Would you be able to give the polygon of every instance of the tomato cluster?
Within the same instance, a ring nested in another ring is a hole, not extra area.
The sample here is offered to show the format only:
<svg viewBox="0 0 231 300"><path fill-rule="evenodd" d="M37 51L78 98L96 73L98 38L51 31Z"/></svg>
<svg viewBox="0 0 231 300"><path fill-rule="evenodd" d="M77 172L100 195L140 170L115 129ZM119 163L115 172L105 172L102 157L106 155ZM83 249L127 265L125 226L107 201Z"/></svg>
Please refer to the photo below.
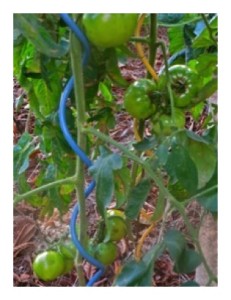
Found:
<svg viewBox="0 0 231 300"><path fill-rule="evenodd" d="M142 78L132 83L125 92L124 101L124 105L125 109L130 115L139 120L143 120L150 119L152 124L152 132L158 136L165 136L169 135L176 129L184 128L185 124L185 111L196 105L200 101L205 100L198 97L201 88L200 83L201 81L197 73L187 66L183 65L173 65L168 69L169 77L168 79L166 74L161 74L157 83L152 80ZM171 88L173 102L173 110L171 110L171 102L168 87L168 83Z"/></svg>
<svg viewBox="0 0 231 300"><path fill-rule="evenodd" d="M33 270L36 276L40 279L44 281L50 281L54 280L60 276L69 273L73 269L74 265L74 260L76 256L76 249L74 245L71 241L67 241L59 244L57 249L48 250L38 254L35 258L33 262Z"/></svg>
<svg viewBox="0 0 231 300"><path fill-rule="evenodd" d="M103 263L104 265L108 265L114 262L118 254L117 247L116 243L117 243L123 238L127 235L128 229L127 231L127 226L125 214L121 211L116 209L111 209L107 211L105 221L104 235L102 241L96 245L95 249L94 250L91 246L90 252L94 255L96 259Z"/></svg>

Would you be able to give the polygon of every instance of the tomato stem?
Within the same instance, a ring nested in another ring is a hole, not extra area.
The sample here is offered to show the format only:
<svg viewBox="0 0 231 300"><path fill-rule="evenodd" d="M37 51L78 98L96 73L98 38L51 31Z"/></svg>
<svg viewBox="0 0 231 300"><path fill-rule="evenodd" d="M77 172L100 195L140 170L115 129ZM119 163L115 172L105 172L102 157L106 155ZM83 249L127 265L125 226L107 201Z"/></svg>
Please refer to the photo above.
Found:
<svg viewBox="0 0 231 300"><path fill-rule="evenodd" d="M161 48L163 55L164 62L165 66L165 70L167 83L167 89L169 96L170 100L171 112L171 116L172 114L174 125L176 121L175 118L175 108L173 94L170 82L170 76L168 68L169 68L165 44L163 42L159 42L155 44L157 45L156 46Z"/></svg>
<svg viewBox="0 0 231 300"><path fill-rule="evenodd" d="M157 15L155 14L150 14L150 34L149 51L149 64L152 66L154 66L155 62L156 54L157 31ZM152 78L151 74L149 72L147 75L147 78Z"/></svg>
<svg viewBox="0 0 231 300"><path fill-rule="evenodd" d="M76 178L75 174L74 176L68 177L64 179L60 179L43 185L39 187L29 191L22 194L19 194L14 197L14 205L25 199L30 197L43 191L48 190L52 188L57 187L57 186L66 184L75 182Z"/></svg>
<svg viewBox="0 0 231 300"><path fill-rule="evenodd" d="M85 134L82 133L81 130L78 130L79 126L85 123L85 105L84 84L83 80L82 57L82 53L80 41L75 37L74 33L71 33L70 40L70 50L72 71L74 78L74 83L75 103L77 110L78 114L77 123L78 123L77 130L77 138L79 147L84 150L86 149L86 139ZM78 226L79 232L79 237L80 243L85 247L87 243L87 227L86 208L84 191L85 187L84 172L84 165L82 161L79 156L77 156L76 165L76 176L77 180L76 183L76 195L78 200L79 208L79 222ZM83 269L81 265L82 263L82 258L78 253L77 260L77 270L79 282L79 286L85 286L86 282L85 281Z"/></svg>

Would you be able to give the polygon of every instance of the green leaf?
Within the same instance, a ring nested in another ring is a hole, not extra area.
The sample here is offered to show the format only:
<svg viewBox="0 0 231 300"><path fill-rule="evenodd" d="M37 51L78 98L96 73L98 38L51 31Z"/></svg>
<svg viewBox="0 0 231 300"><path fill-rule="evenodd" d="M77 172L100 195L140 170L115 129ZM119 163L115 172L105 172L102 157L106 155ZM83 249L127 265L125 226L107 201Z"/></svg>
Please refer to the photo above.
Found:
<svg viewBox="0 0 231 300"><path fill-rule="evenodd" d="M113 286L144 286L142 287L148 286L152 286L152 280L153 274L154 264L157 258L160 256L164 249L164 245L163 243L159 243L159 244L154 245L144 256L141 261L131 260L124 264L124 265L120 273L116 276Z"/></svg>
<svg viewBox="0 0 231 300"><path fill-rule="evenodd" d="M166 199L165 199L163 194L160 192L158 197L157 202L154 213L153 214L151 218L152 222L153 220L154 222L159 220L163 215L166 205Z"/></svg>
<svg viewBox="0 0 231 300"><path fill-rule="evenodd" d="M152 138L145 138L141 141L133 144L134 148L138 151L142 152L150 149L153 149L154 147L157 143L157 141L155 137L150 137Z"/></svg>
<svg viewBox="0 0 231 300"><path fill-rule="evenodd" d="M102 82L100 82L99 85L99 89L105 101L110 102L112 102L113 98L113 96L111 92L106 84Z"/></svg>
<svg viewBox="0 0 231 300"><path fill-rule="evenodd" d="M190 111L194 119L194 120L198 122L200 117L201 117L201 115L203 111L205 105L204 102L202 102L194 106L190 109Z"/></svg>
<svg viewBox="0 0 231 300"><path fill-rule="evenodd" d="M164 143L161 143L158 147L156 151L156 155L158 160L158 164L161 166L163 166L167 163L169 152L169 145L167 143L163 142Z"/></svg>
<svg viewBox="0 0 231 300"><path fill-rule="evenodd" d="M30 156L35 149L35 146L33 142L33 137L28 133L24 133L20 138L18 142L14 147L14 178L17 179L17 176L21 174L26 171L29 166L29 164Z"/></svg>
<svg viewBox="0 0 231 300"><path fill-rule="evenodd" d="M103 217L105 207L107 207L111 202L114 191L114 175L113 171L116 170L121 169L123 164L121 157L117 154L112 153L105 149L106 148L100 147L100 155L92 167L89 168L90 173L93 175L96 181L96 197L97 207L99 212Z"/></svg>
<svg viewBox="0 0 231 300"><path fill-rule="evenodd" d="M53 112L57 110L62 90L61 80L54 74L50 76L49 81L49 85L42 79L33 80L33 94L30 93L30 101L35 101L35 105L38 105L40 113L45 117L49 115Z"/></svg>
<svg viewBox="0 0 231 300"><path fill-rule="evenodd" d="M117 54L115 49L113 48L109 49L108 48L107 55L106 66L106 70L107 74L112 81L118 85L122 87L128 87L129 83L125 80L121 74L118 62Z"/></svg>
<svg viewBox="0 0 231 300"><path fill-rule="evenodd" d="M173 144L170 154L169 154L166 166L167 171L170 176L172 181L175 182L176 180L180 182L181 186L187 190L188 190L189 194L194 193L197 191L198 183L198 174L196 166L194 162L189 155L187 149L179 144Z"/></svg>
<svg viewBox="0 0 231 300"><path fill-rule="evenodd" d="M186 243L185 239L183 235L180 231L174 229L172 230L168 230L164 237L164 241L172 259L175 261L178 261L182 254L186 245Z"/></svg>
<svg viewBox="0 0 231 300"><path fill-rule="evenodd" d="M208 30L206 26L203 31L195 39L193 43L193 47L195 48L199 48L203 47L207 48L214 45L215 43L211 38ZM212 28L213 36L216 36L217 34L218 23L218 19L216 15L212 20L209 21L209 26Z"/></svg>
<svg viewBox="0 0 231 300"><path fill-rule="evenodd" d="M204 144L206 143L198 142L197 141L191 139L189 142L188 147L188 151L190 156L194 162L197 168L198 174L198 188L202 188L211 178L214 172L217 162L217 157L212 145Z"/></svg>
<svg viewBox="0 0 231 300"><path fill-rule="evenodd" d="M199 101L204 101L208 99L217 91L218 87L218 82L216 78L213 78L205 84L201 89L199 92L198 97L201 100Z"/></svg>
<svg viewBox="0 0 231 300"><path fill-rule="evenodd" d="M174 27L176 28L170 28L168 29L168 33L170 41L169 50L171 54L173 54L183 49L184 47L184 42L183 29L178 27Z"/></svg>
<svg viewBox="0 0 231 300"><path fill-rule="evenodd" d="M66 40L62 40L60 44L56 43L53 39L51 35L47 30L47 29L43 27L39 21L38 15L34 14L14 14L14 27L22 32L25 37L32 43L33 43L38 51L50 57L60 57L66 54L68 50L68 44Z"/></svg>
<svg viewBox="0 0 231 300"><path fill-rule="evenodd" d="M130 179L130 170L126 167L123 168L114 172L115 178L115 189L116 207L118 208L122 206L125 203L128 189L129 189Z"/></svg>
<svg viewBox="0 0 231 300"><path fill-rule="evenodd" d="M137 218L141 208L142 207L144 202L147 198L148 195L151 188L151 183L149 179L144 179L138 183L129 193L127 201L128 203L125 209L125 215L130 219L135 219Z"/></svg>
<svg viewBox="0 0 231 300"><path fill-rule="evenodd" d="M147 270L147 266L146 265L142 260L138 262L134 260L131 260L122 267L124 268L120 271L122 272L118 274L113 285L116 286L139 286L138 283L142 280L143 276L145 276Z"/></svg>
<svg viewBox="0 0 231 300"><path fill-rule="evenodd" d="M159 22L161 25L165 24L166 26L170 24L175 24L182 20L184 16L184 14L178 13L165 13L161 14L162 13L158 14L157 15L158 24Z"/></svg>
<svg viewBox="0 0 231 300"><path fill-rule="evenodd" d="M189 281L182 283L181 286L184 287L199 287L200 286L197 282L193 281Z"/></svg>
<svg viewBox="0 0 231 300"><path fill-rule="evenodd" d="M177 260L174 267L174 271L178 273L190 273L192 272L201 264L202 260L200 255L195 251L194 250L185 248L178 259Z"/></svg>
<svg viewBox="0 0 231 300"><path fill-rule="evenodd" d="M208 210L213 213L217 213L218 209L217 189L218 182L217 181L217 165L216 168L209 182L200 190L197 192L206 192L201 196L197 197L197 201L204 207Z"/></svg>

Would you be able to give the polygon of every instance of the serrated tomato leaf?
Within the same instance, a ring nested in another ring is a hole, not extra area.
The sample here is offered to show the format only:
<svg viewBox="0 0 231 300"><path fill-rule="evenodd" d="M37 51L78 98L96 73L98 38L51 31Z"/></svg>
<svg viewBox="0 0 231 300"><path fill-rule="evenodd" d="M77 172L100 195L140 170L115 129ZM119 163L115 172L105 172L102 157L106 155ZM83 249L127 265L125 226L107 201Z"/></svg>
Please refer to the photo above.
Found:
<svg viewBox="0 0 231 300"><path fill-rule="evenodd" d="M218 188L217 171L217 165L213 175L209 181L202 189L198 191L198 193L203 192L204 192L201 196L197 197L197 201L205 208L210 211L210 212L215 213L218 211L218 201L217 192Z"/></svg>
<svg viewBox="0 0 231 300"><path fill-rule="evenodd" d="M178 273L189 273L193 272L196 268L197 267L201 264L202 260L200 255L194 250L185 248L181 254L180 257L179 256L176 262L175 261L174 271Z"/></svg>
<svg viewBox="0 0 231 300"><path fill-rule="evenodd" d="M216 165L217 161L217 157L212 145L204 144L206 143L198 142L196 141L191 139L189 142L188 147L188 151L190 156L194 162L197 168L198 174L198 188L202 188L211 178L214 172Z"/></svg>
<svg viewBox="0 0 231 300"><path fill-rule="evenodd" d="M188 152L187 149L179 144L173 144L172 147L171 151L168 156L168 159L166 165L166 169L170 177L173 182L178 181L180 182L182 187L184 188L191 194L195 193L197 191L198 183L198 172L195 164Z"/></svg>
<svg viewBox="0 0 231 300"><path fill-rule="evenodd" d="M137 218L141 208L142 207L144 202L146 199L151 188L151 184L150 179L144 179L138 183L130 192L128 196L127 203L128 201L126 208L125 207L125 212L126 216L130 219L135 219Z"/></svg>
<svg viewBox="0 0 231 300"><path fill-rule="evenodd" d="M60 57L66 54L68 50L69 46L66 40L62 40L59 44L54 41L51 35L39 20L36 14L14 14L14 27L22 32L25 37L31 42L35 45L36 49L42 53L50 57Z"/></svg>
<svg viewBox="0 0 231 300"><path fill-rule="evenodd" d="M92 167L89 168L90 173L92 174L96 182L96 199L97 207L99 212L103 217L105 207L107 207L111 202L114 191L115 184L114 183L114 175L113 171L122 168L123 165L121 157L117 154L109 152L106 148L100 147L100 155Z"/></svg>
<svg viewBox="0 0 231 300"><path fill-rule="evenodd" d="M18 142L14 147L14 178L17 179L17 176L21 174L26 171L29 166L29 164L30 156L35 149L35 146L33 142L33 138L30 134L25 132L20 138Z"/></svg>
<svg viewBox="0 0 231 300"><path fill-rule="evenodd" d="M165 246L163 242L158 244L154 245L143 257L140 261L132 260L134 259L127 261L129 262L125 263L120 273L116 276L113 286L144 286L142 287L152 286L152 280L153 274L154 264L156 260L161 254L163 251Z"/></svg>
<svg viewBox="0 0 231 300"><path fill-rule="evenodd" d="M129 188L130 180L130 170L126 167L124 167L120 169L115 171L114 173L115 177L115 191L116 203L116 207L119 207L125 203L127 195L127 192Z"/></svg>
<svg viewBox="0 0 231 300"><path fill-rule="evenodd" d="M174 229L172 230L167 231L164 237L164 242L169 252L171 257L174 261L178 261L178 260L183 252L186 245L186 243L185 239L183 235L180 231Z"/></svg>

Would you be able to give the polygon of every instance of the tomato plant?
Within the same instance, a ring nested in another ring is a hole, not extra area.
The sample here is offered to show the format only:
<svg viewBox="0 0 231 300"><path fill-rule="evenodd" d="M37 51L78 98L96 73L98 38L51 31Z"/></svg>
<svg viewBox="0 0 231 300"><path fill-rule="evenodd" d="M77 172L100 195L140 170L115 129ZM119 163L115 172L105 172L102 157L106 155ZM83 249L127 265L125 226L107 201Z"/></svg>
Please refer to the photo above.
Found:
<svg viewBox="0 0 231 300"><path fill-rule="evenodd" d="M84 14L82 20L83 24L86 34L89 39L94 45L98 47L103 48L115 47L120 46L129 40L129 38L133 35L137 22L138 14Z"/></svg>
<svg viewBox="0 0 231 300"><path fill-rule="evenodd" d="M65 267L64 262L63 256L59 253L55 251L45 251L41 253L36 256L33 262L33 270L36 275L40 279L44 281L51 281L62 275Z"/></svg>
<svg viewBox="0 0 231 300"><path fill-rule="evenodd" d="M193 199L200 208L216 216L217 207L217 104L209 100L217 90L217 14L91 14L85 13L72 16L84 36L76 35L62 16L54 14L14 14L14 76L25 91L30 104L27 125L35 119L33 129L26 128L14 145L14 178L17 189L14 201L15 206L23 199L40 210L39 216L53 213L54 208L58 208L61 216L70 210L74 202L79 199L71 215L71 233L83 247L77 252L72 242L60 242L56 248L39 254L33 262L34 274L44 281L52 280L71 271L75 260L79 286L86 286L85 261L92 262L88 255L100 262L95 272L102 271L101 263L106 266L111 264L118 258L121 268L109 282L116 286L151 286L158 276L154 275L158 261L169 255L175 273L193 276L198 265L204 264L208 274L208 282L216 283L216 274L206 262L206 254L201 250L199 237L197 237L186 209ZM166 220L171 220L176 210L187 230L187 239L184 233L173 228ZM39 168L33 174L33 185L27 178L34 155ZM169 42L166 46L155 33L163 25ZM23 97L15 102L15 114L19 113L27 99ZM133 74L127 74L140 65L143 71ZM155 244L151 245L149 235L157 237ZM115 266L110 266L111 275ZM90 195L94 187L96 193ZM196 223L196 230L201 230ZM88 280L93 285L92 277ZM132 68L128 67L132 60Z"/></svg>

